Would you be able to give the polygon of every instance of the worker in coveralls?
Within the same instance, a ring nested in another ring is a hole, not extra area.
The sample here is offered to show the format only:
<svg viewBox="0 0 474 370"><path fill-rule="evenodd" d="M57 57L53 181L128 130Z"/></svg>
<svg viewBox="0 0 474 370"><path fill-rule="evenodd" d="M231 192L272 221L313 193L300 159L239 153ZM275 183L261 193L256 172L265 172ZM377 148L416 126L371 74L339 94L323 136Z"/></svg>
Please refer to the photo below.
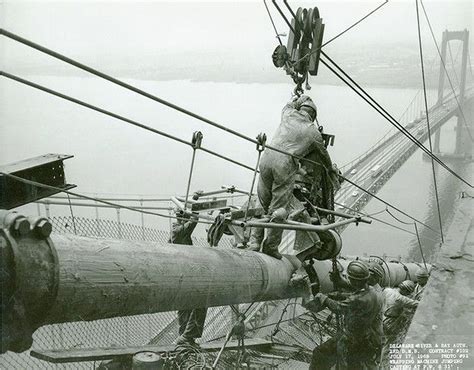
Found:
<svg viewBox="0 0 474 370"><path fill-rule="evenodd" d="M333 171L331 160L325 146L320 132L314 123L317 113L316 107L310 97L304 95L291 101L283 108L281 122L270 144L275 148L279 149L298 157L304 157L314 151L318 152L322 163L329 171ZM259 165L260 175L257 190L259 200L266 213L270 215L273 221L280 222L284 220L290 212L291 206L294 197L293 192L297 173L300 168L299 159L267 148L263 154ZM283 229L268 229L265 240L263 240L264 229L253 228L250 240L250 249L259 250L261 245L263 253L281 259L278 249L282 236Z"/></svg>
<svg viewBox="0 0 474 370"><path fill-rule="evenodd" d="M376 368L376 362L379 351L379 339L374 329L375 323L381 313L382 308L381 303L374 289L368 285L369 273L368 267L365 262L357 260L350 263L347 269L347 274L354 291L349 294L341 294L342 302L319 293L312 300L304 304L307 309L327 307L332 311L343 315L343 326L341 332L316 348L313 353L310 369L331 369L333 365L338 364L339 369L355 369Z"/></svg>
<svg viewBox="0 0 474 370"><path fill-rule="evenodd" d="M377 355L375 359L376 364L380 365L382 358L383 349L385 341L384 333L383 328L383 314L385 310L385 298L381 284L384 278L385 274L383 267L379 263L375 262L371 262L369 265L369 270L370 276L367 284L373 288L377 296L378 304L380 308L376 317L373 323L373 330L375 334L376 344L378 350Z"/></svg>
<svg viewBox="0 0 474 370"><path fill-rule="evenodd" d="M427 283L429 277L429 273L425 268L421 268L417 270L416 275L417 283L412 294L412 298L418 301L420 301L422 297L424 289Z"/></svg>
<svg viewBox="0 0 474 370"><path fill-rule="evenodd" d="M386 337L386 345L388 346L393 343L401 343L408 327L414 310L416 309L418 302L410 297L414 290L415 286L414 282L410 280L405 280L396 288L387 288L384 290L385 300L385 304L384 319L383 323L384 327L384 333Z"/></svg>
<svg viewBox="0 0 474 370"><path fill-rule="evenodd" d="M179 336L175 344L181 345L185 344L192 345L196 345L195 339L201 337L203 332L207 312L207 308L199 308L195 309L178 311L179 331ZM170 239L170 243L176 244L189 245L193 244L191 236L197 224L197 216L182 215L173 224Z"/></svg>

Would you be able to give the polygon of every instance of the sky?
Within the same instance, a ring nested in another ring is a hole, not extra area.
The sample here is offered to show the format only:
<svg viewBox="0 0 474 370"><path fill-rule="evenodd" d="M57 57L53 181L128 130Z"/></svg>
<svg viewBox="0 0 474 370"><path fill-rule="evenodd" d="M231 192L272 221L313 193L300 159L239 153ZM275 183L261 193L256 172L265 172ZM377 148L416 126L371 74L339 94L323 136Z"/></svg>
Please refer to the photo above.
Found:
<svg viewBox="0 0 474 370"><path fill-rule="evenodd" d="M193 1L184 2L130 1L121 2L105 1L64 1L58 2L5 0L0 7L0 21L3 28L73 57L80 57L99 66L114 64L124 66L143 63L147 60L164 61L168 64L175 64L181 68L198 64L224 63L230 59L256 68L267 63L273 49L278 44L262 1L215 1L211 2ZM329 51L343 52L348 49L358 48L362 50L395 44L415 46L417 41L415 1L390 1L374 14L352 30L342 36L327 47ZM325 23L325 41L334 36L384 1L317 1L312 2L290 1L292 8L318 6ZM473 1L432 1L426 0L424 3L436 36L440 37L442 29L473 29ZM5 65L49 65L51 61L8 40L0 40L0 45ZM271 0L267 1L280 33L287 33L288 28L272 5ZM425 21L421 26L427 45L432 45Z"/></svg>

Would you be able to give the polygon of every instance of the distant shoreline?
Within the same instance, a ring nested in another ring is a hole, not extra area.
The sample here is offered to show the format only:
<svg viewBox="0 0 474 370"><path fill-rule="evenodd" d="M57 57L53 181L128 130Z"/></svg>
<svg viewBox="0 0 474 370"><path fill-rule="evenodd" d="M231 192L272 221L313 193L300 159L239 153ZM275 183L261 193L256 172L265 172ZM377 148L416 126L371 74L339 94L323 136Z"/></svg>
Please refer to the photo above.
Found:
<svg viewBox="0 0 474 370"><path fill-rule="evenodd" d="M160 81L164 82L173 81L187 81L195 83L204 83L208 82L215 83L258 84L283 84L292 83L290 77L283 74L275 78L252 78L247 75L240 79L208 76L192 76L186 75L178 76L166 73L160 76L150 73L146 75L139 73L124 73L108 71L106 73L120 79L131 79L147 81ZM377 76L373 76L350 74L362 87L381 88L419 89L422 86L416 78L394 78L394 76L381 74ZM14 74L33 76L68 77L95 78L91 75L67 71L60 71L60 73L52 73L48 70L42 71L35 70L33 71L26 68L13 71ZM310 86L322 85L335 86L347 86L334 77L329 75L324 75L320 76L310 76ZM437 81L433 78L428 78L428 89L437 89Z"/></svg>

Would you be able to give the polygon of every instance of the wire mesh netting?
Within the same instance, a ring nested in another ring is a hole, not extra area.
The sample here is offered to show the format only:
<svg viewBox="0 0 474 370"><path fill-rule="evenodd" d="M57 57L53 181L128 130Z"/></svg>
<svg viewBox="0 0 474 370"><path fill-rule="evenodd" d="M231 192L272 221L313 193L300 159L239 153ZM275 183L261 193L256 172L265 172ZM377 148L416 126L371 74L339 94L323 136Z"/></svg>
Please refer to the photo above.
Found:
<svg viewBox="0 0 474 370"><path fill-rule="evenodd" d="M34 333L32 349L58 349L124 346L138 346L153 343L168 344L173 342L178 334L178 325L176 312L161 313L122 317L86 322L73 322L43 326ZM168 232L146 227L102 219L91 219L80 217L61 216L50 218L55 233L69 233L83 236L132 240L143 240L163 243L168 241L169 236ZM88 369L95 368L98 363L82 362L63 364L54 364L39 360L29 355L29 350L22 353L8 352L0 356L0 368L5 369ZM202 337L204 341L226 334L232 326L232 311L229 306L209 308L205 331ZM207 246L208 244L205 238L193 237L194 245ZM223 247L231 247L231 238L223 238L219 245Z"/></svg>

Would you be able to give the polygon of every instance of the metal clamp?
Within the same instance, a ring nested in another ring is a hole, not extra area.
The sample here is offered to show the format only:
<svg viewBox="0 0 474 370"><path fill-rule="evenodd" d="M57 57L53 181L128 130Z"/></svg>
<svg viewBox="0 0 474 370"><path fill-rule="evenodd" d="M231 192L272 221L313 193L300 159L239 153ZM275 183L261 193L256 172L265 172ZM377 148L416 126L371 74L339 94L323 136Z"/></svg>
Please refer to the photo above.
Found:
<svg viewBox="0 0 474 370"><path fill-rule="evenodd" d="M266 146L266 142L267 138L265 133L260 133L256 138L257 140L257 144L256 148L259 153L260 151L260 153L264 151Z"/></svg>
<svg viewBox="0 0 474 370"><path fill-rule="evenodd" d="M200 149L201 147L202 140L203 138L203 134L199 131L197 131L193 133L192 142L191 142L194 149Z"/></svg>
<svg viewBox="0 0 474 370"><path fill-rule="evenodd" d="M196 151L201 148L202 138L203 140L203 134L199 131L197 131L193 133L192 140L191 144L193 148L193 153L191 161L191 165L189 173L188 181L185 200L184 209L186 209L186 205L187 206L189 193L191 182L193 171L195 159Z"/></svg>

